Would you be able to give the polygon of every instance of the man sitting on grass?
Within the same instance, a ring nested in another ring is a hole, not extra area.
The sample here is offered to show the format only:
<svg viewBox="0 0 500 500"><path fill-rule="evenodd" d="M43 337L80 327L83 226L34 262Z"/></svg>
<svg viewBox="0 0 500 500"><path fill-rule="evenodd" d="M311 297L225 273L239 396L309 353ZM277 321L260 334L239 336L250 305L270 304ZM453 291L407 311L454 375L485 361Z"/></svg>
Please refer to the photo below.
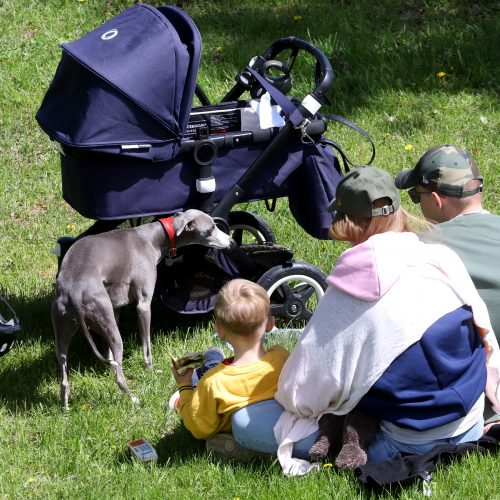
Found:
<svg viewBox="0 0 500 500"><path fill-rule="evenodd" d="M409 195L413 202L419 204L423 214L427 219L438 223L432 230L432 240L446 245L457 253L465 265L481 297L486 304L494 332L500 343L500 266L498 261L500 257L500 216L492 214L482 207L482 192L483 182L478 167L469 152L449 144L430 148L419 160L415 168L401 173L396 177L396 186L400 189L409 189ZM500 415L496 414L486 404L485 415L485 424L489 424L500 421Z"/></svg>

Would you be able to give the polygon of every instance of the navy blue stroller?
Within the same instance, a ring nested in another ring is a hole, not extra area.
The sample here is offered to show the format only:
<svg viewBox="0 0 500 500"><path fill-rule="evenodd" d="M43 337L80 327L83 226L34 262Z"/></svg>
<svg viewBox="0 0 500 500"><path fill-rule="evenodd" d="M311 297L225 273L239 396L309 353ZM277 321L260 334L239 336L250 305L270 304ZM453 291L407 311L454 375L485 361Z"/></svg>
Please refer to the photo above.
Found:
<svg viewBox="0 0 500 500"><path fill-rule="evenodd" d="M314 238L326 239L332 216L326 211L342 172L331 142L324 137L328 121L318 113L335 78L330 62L320 50L308 42L292 37L277 40L237 76L235 85L219 104L212 105L204 92L196 83L201 50L201 36L193 21L179 8L168 6L156 8L139 3L76 41L62 45L62 57L51 85L36 116L40 125L60 149L63 198L79 213L96 221L82 236L111 229L124 222L168 215L191 208L198 208L211 215L220 227L232 235L238 245L229 252L193 247L185 248L170 266L159 265L157 292L167 306L180 313L198 313L211 311L216 293L226 280L239 276L249 278L262 284L271 296L274 314L288 322L298 318L308 320L317 300L326 288L324 272L307 263L293 261L293 251L277 244L271 226L259 215L233 209L238 203L265 200L271 212L277 198L287 197L291 213L303 229ZM291 89L291 69L300 52L316 60L315 89L300 101L286 95ZM60 238L61 258L72 239ZM289 57L285 63L277 57L283 53ZM254 244L247 244L247 234L254 238ZM202 106L192 107L196 96ZM246 91L251 99L240 99Z"/></svg>

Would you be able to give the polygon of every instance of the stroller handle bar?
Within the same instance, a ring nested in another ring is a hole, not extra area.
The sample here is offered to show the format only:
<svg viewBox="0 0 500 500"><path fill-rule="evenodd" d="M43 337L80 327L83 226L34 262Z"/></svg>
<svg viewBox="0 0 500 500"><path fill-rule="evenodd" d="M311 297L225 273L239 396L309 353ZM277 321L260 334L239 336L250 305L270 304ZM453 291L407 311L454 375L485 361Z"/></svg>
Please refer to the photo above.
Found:
<svg viewBox="0 0 500 500"><path fill-rule="evenodd" d="M275 41L262 53L261 57L267 61L274 58L280 53L288 49L294 51L303 50L309 53L315 58L321 69L321 79L317 85L316 89L312 93L318 100L322 101L325 94L333 85L335 80L335 76L330 61L321 50L309 42L292 36L289 36Z"/></svg>
<svg viewBox="0 0 500 500"><path fill-rule="evenodd" d="M280 150L293 137L302 133L302 137L308 136L307 127L325 100L325 94L333 84L335 78L331 64L323 52L309 42L291 36L280 39L271 44L260 56L253 58L249 65L237 78L237 83L224 99L223 101L230 101L236 99L245 91L252 87L253 82L257 82L266 89L282 108L290 110L288 120L275 136L259 158L254 161L243 175L218 203L211 214L220 224L224 229L224 224L231 209L243 196L249 184L271 159L275 152ZM282 94L272 90L273 84L266 80L259 72L259 68L268 60L283 51L292 49L292 59L296 56L299 50L305 50L315 58L318 82L315 89L306 96L300 104L295 105Z"/></svg>
<svg viewBox="0 0 500 500"><path fill-rule="evenodd" d="M320 70L320 79L315 89L309 95L323 105L325 95L329 89L334 85L335 77L332 66L329 60L321 50L309 42L292 36L275 40L260 56L255 57L249 62L249 67L257 71L268 61L269 61L285 50L292 50L293 57L297 54L299 50L304 50L313 56ZM224 102L236 100L246 91L250 89L252 85L251 83L254 79L248 70L243 70L236 78L236 84L221 101Z"/></svg>

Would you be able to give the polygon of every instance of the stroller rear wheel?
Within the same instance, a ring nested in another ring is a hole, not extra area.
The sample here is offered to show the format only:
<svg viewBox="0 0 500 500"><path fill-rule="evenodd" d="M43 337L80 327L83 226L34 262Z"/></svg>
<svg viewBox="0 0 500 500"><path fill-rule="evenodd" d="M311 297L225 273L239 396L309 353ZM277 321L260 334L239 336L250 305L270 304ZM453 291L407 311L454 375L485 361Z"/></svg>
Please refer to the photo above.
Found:
<svg viewBox="0 0 500 500"><path fill-rule="evenodd" d="M258 282L267 292L271 300L271 313L279 319L284 320L288 327L292 321L296 327L303 326L311 317L318 303L327 287L325 274L318 268L308 263L302 262L294 262L281 266L276 266L270 269L262 275ZM302 325L297 324L299 321Z"/></svg>
<svg viewBox="0 0 500 500"><path fill-rule="evenodd" d="M233 211L228 214L228 222L230 230L230 235L239 246L243 244L253 244L276 243L276 238L269 224L259 215L244 211Z"/></svg>

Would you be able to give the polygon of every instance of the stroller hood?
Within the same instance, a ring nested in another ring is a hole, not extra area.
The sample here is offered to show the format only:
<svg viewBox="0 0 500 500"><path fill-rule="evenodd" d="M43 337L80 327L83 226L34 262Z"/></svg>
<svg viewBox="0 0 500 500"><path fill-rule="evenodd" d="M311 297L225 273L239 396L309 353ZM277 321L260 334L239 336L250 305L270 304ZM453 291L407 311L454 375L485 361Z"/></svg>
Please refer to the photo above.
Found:
<svg viewBox="0 0 500 500"><path fill-rule="evenodd" d="M201 36L192 19L180 9L170 6L156 8L138 3L76 41L62 45L62 57L51 85L36 116L40 125L50 137L65 146L99 152L131 155L154 160L165 160L175 155L181 138L186 129L194 95L201 50Z"/></svg>

